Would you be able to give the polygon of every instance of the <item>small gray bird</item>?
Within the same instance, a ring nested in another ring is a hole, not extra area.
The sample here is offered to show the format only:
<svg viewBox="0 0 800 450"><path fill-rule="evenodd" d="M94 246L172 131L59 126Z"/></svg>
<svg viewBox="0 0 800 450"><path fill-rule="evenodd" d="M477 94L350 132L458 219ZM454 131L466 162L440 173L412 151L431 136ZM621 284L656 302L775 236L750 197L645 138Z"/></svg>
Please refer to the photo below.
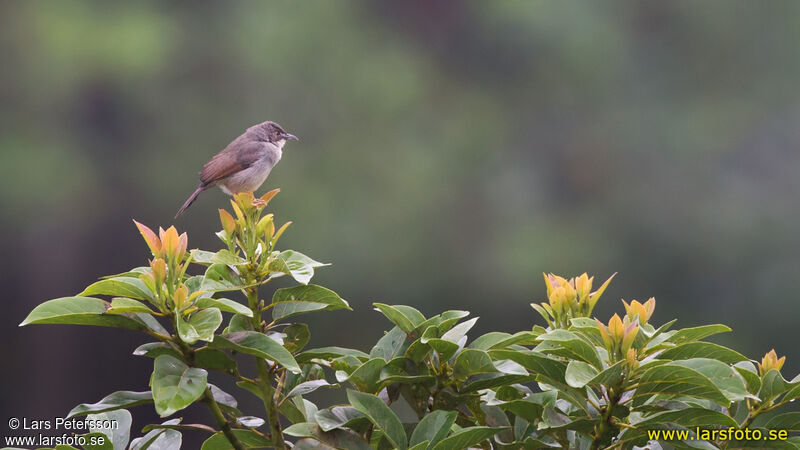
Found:
<svg viewBox="0 0 800 450"><path fill-rule="evenodd" d="M282 150L287 140L298 140L297 136L287 133L278 123L267 121L251 127L205 164L200 174L200 183L198 187L186 201L176 214L176 219L194 202L200 193L207 189L218 186L227 194L231 195L242 192L253 192L261 186L268 176L271 170L279 161L282 155Z"/></svg>

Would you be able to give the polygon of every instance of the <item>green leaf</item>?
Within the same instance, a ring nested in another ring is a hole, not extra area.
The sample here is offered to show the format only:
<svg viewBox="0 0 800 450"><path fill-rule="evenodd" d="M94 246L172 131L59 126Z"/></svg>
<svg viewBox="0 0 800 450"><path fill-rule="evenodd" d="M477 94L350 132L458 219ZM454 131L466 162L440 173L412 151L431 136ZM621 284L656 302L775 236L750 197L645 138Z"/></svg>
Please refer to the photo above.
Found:
<svg viewBox="0 0 800 450"><path fill-rule="evenodd" d="M280 253L277 257L284 261L290 272L290 275L299 283L306 284L310 281L314 274L314 269L320 267L327 266L328 264L318 262L301 253L291 250L287 250Z"/></svg>
<svg viewBox="0 0 800 450"><path fill-rule="evenodd" d="M472 349L464 349L456 358L453 364L453 376L457 378L465 378L477 374L498 372L492 361L488 353L482 350Z"/></svg>
<svg viewBox="0 0 800 450"><path fill-rule="evenodd" d="M729 416L720 412L705 408L695 407L689 408L662 412L649 415L642 420L633 424L638 428L645 429L652 428L654 425L671 423L688 427L702 427L713 426L734 427L738 428L737 422Z"/></svg>
<svg viewBox="0 0 800 450"><path fill-rule="evenodd" d="M242 279L235 271L225 264L212 264L206 271L199 290L208 293L237 290L247 286L246 281Z"/></svg>
<svg viewBox="0 0 800 450"><path fill-rule="evenodd" d="M170 355L180 360L183 360L183 355L179 352L171 345L165 342L153 342L147 343L141 345L134 350L133 355L138 356L145 356L154 358L163 354Z"/></svg>
<svg viewBox="0 0 800 450"><path fill-rule="evenodd" d="M689 342L669 349L658 355L658 359L673 360L679 360L697 358L706 358L718 360L730 364L742 361L748 361L747 357L735 351L714 343L696 341L698 342Z"/></svg>
<svg viewBox="0 0 800 450"><path fill-rule="evenodd" d="M197 300L195 306L201 309L214 308L218 308L220 311L238 314L249 317L253 316L252 311L246 306L236 301L224 298L217 298L203 297L198 299Z"/></svg>
<svg viewBox="0 0 800 450"><path fill-rule="evenodd" d="M308 343L310 339L310 332L307 325L303 323L296 323L289 326L284 329L284 346L289 352L294 353L298 352L304 348Z"/></svg>
<svg viewBox="0 0 800 450"><path fill-rule="evenodd" d="M447 340L436 338L432 338L427 341L427 345L435 350L439 355L441 361L447 361L451 359L460 348L458 344Z"/></svg>
<svg viewBox="0 0 800 450"><path fill-rule="evenodd" d="M319 359L326 360L344 356L351 356L360 359L368 359L369 355L361 351L353 349L332 346L330 347L325 347L307 350L297 355L297 361L301 363L309 362L313 359Z"/></svg>
<svg viewBox="0 0 800 450"><path fill-rule="evenodd" d="M454 411L435 410L423 417L415 427L410 439L410 445L414 446L423 442L428 442L429 444L426 448L434 446L448 435L452 426L455 422L458 412Z"/></svg>
<svg viewBox="0 0 800 450"><path fill-rule="evenodd" d="M117 426L111 427L89 426L89 433L99 433L105 435L111 444L110 448L115 449L123 449L127 447L130 437L130 430L132 419L130 412L124 409L117 409L115 410L87 415L86 420L91 424L113 423Z"/></svg>
<svg viewBox="0 0 800 450"><path fill-rule="evenodd" d="M432 448L436 450L464 449L484 441L490 438L495 434L505 429L501 427L496 427L477 426L471 427L463 428L444 439Z"/></svg>
<svg viewBox="0 0 800 450"><path fill-rule="evenodd" d="M408 334L398 327L395 326L381 338L371 350L369 355L372 359L378 357L388 361L403 354L410 344L409 342Z"/></svg>
<svg viewBox="0 0 800 450"><path fill-rule="evenodd" d="M487 389L491 389L499 387L536 381L535 375L509 375L501 373L485 373L469 377L467 380L458 390L462 393L468 393Z"/></svg>
<svg viewBox="0 0 800 450"><path fill-rule="evenodd" d="M228 249L224 249L217 252L216 253L202 250L194 250L191 252L192 262L205 265L217 264L234 265L242 265L247 264L248 261L232 253Z"/></svg>
<svg viewBox="0 0 800 450"><path fill-rule="evenodd" d="M318 410L318 408L311 402L302 398L301 396L295 396L289 398L279 406L279 412L292 423L299 423L308 421L313 419Z"/></svg>
<svg viewBox="0 0 800 450"><path fill-rule="evenodd" d="M600 373L591 365L582 361L574 360L570 360L567 366L565 374L565 381L570 387L581 388L588 384L595 377Z"/></svg>
<svg viewBox="0 0 800 450"><path fill-rule="evenodd" d="M349 375L343 371L336 371L337 381L342 382L348 381L354 385L357 389L368 392L373 392L377 391L381 370L387 364L385 360L381 358L372 358L358 367Z"/></svg>
<svg viewBox="0 0 800 450"><path fill-rule="evenodd" d="M260 427L265 424L265 420L261 418L253 416L242 416L236 418L236 422L246 427L251 428L256 428Z"/></svg>
<svg viewBox="0 0 800 450"><path fill-rule="evenodd" d="M390 383L423 384L434 384L437 378L424 367L421 372L417 366L407 359L403 357L399 357L389 362L381 371L379 383L382 388Z"/></svg>
<svg viewBox="0 0 800 450"><path fill-rule="evenodd" d="M734 449L746 449L765 450L769 449L782 450L796 450L800 449L800 439L796 436L791 436L785 440L775 439L777 440L746 440L742 441L734 440L729 441L729 448ZM762 436L767 437L767 433L762 430ZM777 438L777 435L773 437Z"/></svg>
<svg viewBox="0 0 800 450"><path fill-rule="evenodd" d="M566 364L537 352L532 351L510 350L490 350L489 353L492 358L496 360L510 359L518 363L524 367L529 371L537 374L559 383L563 383L566 368Z"/></svg>
<svg viewBox="0 0 800 450"><path fill-rule="evenodd" d="M543 411L541 424L539 424L540 429L559 430L572 430L585 432L590 430L596 426L595 420L583 418L574 419L562 413L562 411L554 404L546 404Z"/></svg>
<svg viewBox="0 0 800 450"><path fill-rule="evenodd" d="M153 294L140 279L132 277L118 277L98 281L89 286L76 296L83 297L98 295L105 295L113 297L127 297L135 299L153 301L154 297Z"/></svg>
<svg viewBox="0 0 800 450"><path fill-rule="evenodd" d="M488 426L503 429L495 435L495 440L499 442L511 442L514 440L514 436L510 421L505 411L496 406L481 404L479 409L483 412L485 425Z"/></svg>
<svg viewBox="0 0 800 450"><path fill-rule="evenodd" d="M351 390L347 390L347 396L349 401L355 409L362 413L382 431L386 437L396 449L405 450L407 447L407 437L403 426L399 419L395 414L381 399L374 395Z"/></svg>
<svg viewBox="0 0 800 450"><path fill-rule="evenodd" d="M180 448L182 441L182 436L180 432L176 430L160 428L162 429L154 429L148 432L142 437L132 440L129 450L171 450ZM173 419L162 423L162 425L178 425L181 419Z"/></svg>
<svg viewBox="0 0 800 450"><path fill-rule="evenodd" d="M416 339L408 346L403 356L415 364L420 364L431 353L432 349L430 345L424 344L421 343L421 339ZM443 360L443 356L440 356L439 360ZM452 343L447 343L448 345L452 345Z"/></svg>
<svg viewBox="0 0 800 450"><path fill-rule="evenodd" d="M300 423L313 420L318 411L317 407L313 403L299 396L295 396L288 399L279 406L279 412L292 423Z"/></svg>
<svg viewBox="0 0 800 450"><path fill-rule="evenodd" d="M800 397L800 383L791 383L792 386L786 394L782 400L783 401L788 401L793 400Z"/></svg>
<svg viewBox="0 0 800 450"><path fill-rule="evenodd" d="M286 435L296 437L304 437L315 438L316 434L319 430L318 425L312 422L303 422L294 424L284 429L283 432Z"/></svg>
<svg viewBox="0 0 800 450"><path fill-rule="evenodd" d="M468 347L483 350L489 350L495 345L506 340L512 336L508 333L500 332L490 332L477 338L470 343Z"/></svg>
<svg viewBox="0 0 800 450"><path fill-rule="evenodd" d="M194 356L194 366L212 370L225 371L233 370L236 366L236 362L227 355L224 351L213 348L203 347L196 350Z"/></svg>
<svg viewBox="0 0 800 450"><path fill-rule="evenodd" d="M96 432L91 432L81 435L85 440L86 444L82 446L82 450L114 450L114 445L112 440L104 433L95 431ZM61 450L57 445L56 450Z"/></svg>
<svg viewBox="0 0 800 450"><path fill-rule="evenodd" d="M215 308L210 308L197 311L191 314L187 322L182 315L177 317L177 327L180 338L188 344L192 344L199 340L210 342L214 340L214 333L222 322L222 315L219 309Z"/></svg>
<svg viewBox="0 0 800 450"><path fill-rule="evenodd" d="M592 365L598 369L602 369L603 365L594 346L570 331L560 329L556 329L537 337L537 339L546 343L556 343L571 352L575 357L584 361Z"/></svg>
<svg viewBox="0 0 800 450"><path fill-rule="evenodd" d="M232 432L241 443L247 448L273 448L268 440L260 434L251 430L239 429L233 429ZM220 432L213 435L202 443L201 450L234 450L234 448L222 432Z"/></svg>
<svg viewBox="0 0 800 450"><path fill-rule="evenodd" d="M157 413L162 417L168 416L187 407L202 396L207 384L207 372L202 369L189 367L174 357L167 355L161 355L155 359L153 372L150 383Z"/></svg>
<svg viewBox="0 0 800 450"><path fill-rule="evenodd" d="M785 430L793 432L800 431L800 412L790 412L786 413L783 413L773 417L764 425L765 428L773 430Z"/></svg>
<svg viewBox="0 0 800 450"><path fill-rule="evenodd" d="M745 380L748 386L749 393L758 393L761 388L761 379L757 372L757 370L751 361L744 361L734 364L734 367Z"/></svg>
<svg viewBox="0 0 800 450"><path fill-rule="evenodd" d="M306 381L299 384L286 394L286 397L291 397L297 395L304 395L314 391L321 387L329 387L337 385L332 385L323 379L318 379L316 380Z"/></svg>
<svg viewBox="0 0 800 450"><path fill-rule="evenodd" d="M788 382L784 379L778 370L770 369L762 378L762 385L758 395L762 402L766 402L779 396L789 390L790 386Z"/></svg>
<svg viewBox="0 0 800 450"><path fill-rule="evenodd" d="M442 334L441 339L458 344L465 338L466 334L475 324L479 318L476 317L469 320L454 326L449 330Z"/></svg>
<svg viewBox="0 0 800 450"><path fill-rule="evenodd" d="M122 297L114 297L111 302L111 307L106 312L109 314L134 313L139 313L152 314L154 311L144 304L134 299Z"/></svg>
<svg viewBox="0 0 800 450"><path fill-rule="evenodd" d="M501 402L493 401L487 403L498 406L502 409L507 410L531 423L541 420L543 414L544 406L551 403L555 403L557 398L557 391L553 390L528 395L523 399Z"/></svg>
<svg viewBox="0 0 800 450"><path fill-rule="evenodd" d="M589 385L594 386L604 385L608 386L617 384L621 379L623 375L623 371L626 361L620 361L601 372L588 383Z"/></svg>
<svg viewBox="0 0 800 450"><path fill-rule="evenodd" d="M731 332L730 328L724 325L718 324L713 325L709 325L677 330L665 341L677 344L682 344L687 342L700 340L712 335L725 332Z"/></svg>
<svg viewBox="0 0 800 450"><path fill-rule="evenodd" d="M167 429L182 430L201 431L213 433L217 432L217 430L210 426L203 424L197 423L192 424L182 424L174 425L156 424L152 424L145 426L142 430L142 432L148 432L155 429Z"/></svg>
<svg viewBox="0 0 800 450"><path fill-rule="evenodd" d="M495 332L491 332L483 335L473 341L468 347L475 348L483 350L500 349L508 347L512 345L533 345L538 335L529 331L522 331L512 335L507 333Z"/></svg>
<svg viewBox="0 0 800 450"><path fill-rule="evenodd" d="M497 361L493 361L493 365L494 365L498 372L505 374L512 375L519 375L528 376L529 374L527 370L521 365L512 360L499 360Z"/></svg>
<svg viewBox="0 0 800 450"><path fill-rule="evenodd" d="M165 329L155 318L152 314L135 313L125 315L138 322L151 331L155 332L164 336L170 336L170 332Z"/></svg>
<svg viewBox="0 0 800 450"><path fill-rule="evenodd" d="M292 425L284 430L284 434L296 437L304 437L309 439L302 439L295 443L294 448L298 450L320 449L370 450L371 446L356 433L352 431L344 429L335 429L327 432L323 431L321 427L313 423L306 422Z"/></svg>
<svg viewBox="0 0 800 450"><path fill-rule="evenodd" d="M424 332L427 328L432 327L438 329L439 334L435 335L437 337L448 330L462 318L471 314L467 311L457 310L449 310L423 321L417 328Z"/></svg>
<svg viewBox="0 0 800 450"><path fill-rule="evenodd" d="M272 316L274 321L278 321L294 315L315 311L324 310L334 310L343 309L352 310L347 302L332 290L316 285L310 284L280 289L276 290L273 296L272 303Z"/></svg>
<svg viewBox="0 0 800 450"><path fill-rule="evenodd" d="M469 315L471 313L469 311L459 310L448 310L439 315L439 320L437 327L441 334L449 330L449 329L463 318Z"/></svg>
<svg viewBox="0 0 800 450"><path fill-rule="evenodd" d="M744 380L733 368L726 364L716 360L704 358L696 358L692 359L675 361L666 365L668 366L674 366L678 365L690 368L695 370L706 376L726 397L730 402L740 401L746 398L756 398L748 393Z"/></svg>
<svg viewBox="0 0 800 450"><path fill-rule="evenodd" d="M123 391L117 391L105 397L96 403L92 404L81 404L72 409L66 417L70 418L88 414L105 412L120 409L125 409L139 405L153 402L152 392L148 391L143 392Z"/></svg>
<svg viewBox="0 0 800 450"><path fill-rule="evenodd" d="M262 333L251 331L243 331L215 336L212 345L221 348L227 348L255 356L276 361L288 370L295 373L300 373L301 370L297 362L291 354L279 343Z"/></svg>
<svg viewBox="0 0 800 450"><path fill-rule="evenodd" d="M241 416L242 414L237 408L238 404L237 400L230 394L224 391L215 385L208 383L208 387L212 396L222 410L232 416Z"/></svg>
<svg viewBox="0 0 800 450"><path fill-rule="evenodd" d="M240 331L255 331L251 320L247 317L243 315L238 314L234 314L231 318L228 325L229 326L224 329L223 333L228 333Z"/></svg>
<svg viewBox="0 0 800 450"><path fill-rule="evenodd" d="M536 311L537 311L549 326L552 325L551 318L550 320L550 315L546 309L542 306L538 304L534 303L530 303L530 306Z"/></svg>
<svg viewBox="0 0 800 450"><path fill-rule="evenodd" d="M317 411L314 416L314 420L318 423L322 430L326 432L335 429L345 427L350 427L355 423L363 420L367 420L365 415L353 407L347 406L337 406L330 408Z"/></svg>
<svg viewBox="0 0 800 450"><path fill-rule="evenodd" d="M144 324L125 315L111 314L104 314L111 305L100 299L88 297L65 297L44 302L33 309L20 326L32 324L65 324L88 325L125 328L137 330L143 330L147 328Z"/></svg>
<svg viewBox="0 0 800 450"><path fill-rule="evenodd" d="M419 311L412 307L403 305L389 305L381 303L373 303L374 308L383 314L393 323L406 333L408 334L413 332L421 323L425 321L425 318Z"/></svg>
<svg viewBox="0 0 800 450"><path fill-rule="evenodd" d="M696 370L674 363L668 363L651 368L643 373L633 397L633 406L639 406L652 395L657 394L685 395L712 400L726 407L731 402L710 379Z"/></svg>

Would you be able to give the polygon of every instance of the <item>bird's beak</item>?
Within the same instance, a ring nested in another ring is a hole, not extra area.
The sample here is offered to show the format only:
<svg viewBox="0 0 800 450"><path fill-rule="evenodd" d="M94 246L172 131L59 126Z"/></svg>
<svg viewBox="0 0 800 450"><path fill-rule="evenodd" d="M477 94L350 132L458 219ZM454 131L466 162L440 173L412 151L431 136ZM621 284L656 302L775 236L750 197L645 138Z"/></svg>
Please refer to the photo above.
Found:
<svg viewBox="0 0 800 450"><path fill-rule="evenodd" d="M283 138L287 140L292 140L299 141L299 138L291 134L287 133L283 135Z"/></svg>

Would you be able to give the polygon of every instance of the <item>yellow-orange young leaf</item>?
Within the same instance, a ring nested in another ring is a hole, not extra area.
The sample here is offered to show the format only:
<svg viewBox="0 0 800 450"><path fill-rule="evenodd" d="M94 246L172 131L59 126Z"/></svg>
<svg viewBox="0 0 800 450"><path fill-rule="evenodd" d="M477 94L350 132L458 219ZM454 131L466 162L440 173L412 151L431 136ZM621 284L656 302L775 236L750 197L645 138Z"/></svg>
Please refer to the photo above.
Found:
<svg viewBox="0 0 800 450"><path fill-rule="evenodd" d="M236 228L236 223L234 217L230 213L223 209L219 209L219 215L221 224L225 232L228 237L232 236Z"/></svg>
<svg viewBox="0 0 800 450"><path fill-rule="evenodd" d="M133 220L143 238L154 256L160 256L161 252L161 242L155 233L148 227L140 223L135 220Z"/></svg>
<svg viewBox="0 0 800 450"><path fill-rule="evenodd" d="M277 241L285 231L292 223L293 222L289 221L284 224L284 225L280 227L274 235L273 239L272 240L273 243Z"/></svg>
<svg viewBox="0 0 800 450"><path fill-rule="evenodd" d="M162 249L170 260L177 260L180 248L180 239L177 231L174 226L170 226L167 230L159 229Z"/></svg>
<svg viewBox="0 0 800 450"><path fill-rule="evenodd" d="M598 325L599 330L602 338L608 350L612 349L613 345L613 342L609 334L608 329L602 322L595 318L595 320Z"/></svg>
<svg viewBox="0 0 800 450"><path fill-rule="evenodd" d="M780 371L785 361L786 357L784 356L780 358L777 357L777 354L773 348L763 357L761 363L759 363L759 370L762 376L772 369Z"/></svg>
<svg viewBox="0 0 800 450"><path fill-rule="evenodd" d="M161 258L156 258L150 262L150 266L153 274L154 280L156 285L161 285L166 278L166 262Z"/></svg>
<svg viewBox="0 0 800 450"><path fill-rule="evenodd" d="M608 326L609 333L612 339L616 342L621 342L624 336L625 330L624 326L620 317L615 313L609 321Z"/></svg>
<svg viewBox="0 0 800 450"><path fill-rule="evenodd" d="M265 206L269 203L271 199L277 195L280 191L280 189L274 189L262 195L260 199L264 202Z"/></svg>
<svg viewBox="0 0 800 450"><path fill-rule="evenodd" d="M577 292L578 298L579 303L584 303L588 298L590 294L593 281L593 277L588 277L588 273L584 273L575 279L575 287Z"/></svg>

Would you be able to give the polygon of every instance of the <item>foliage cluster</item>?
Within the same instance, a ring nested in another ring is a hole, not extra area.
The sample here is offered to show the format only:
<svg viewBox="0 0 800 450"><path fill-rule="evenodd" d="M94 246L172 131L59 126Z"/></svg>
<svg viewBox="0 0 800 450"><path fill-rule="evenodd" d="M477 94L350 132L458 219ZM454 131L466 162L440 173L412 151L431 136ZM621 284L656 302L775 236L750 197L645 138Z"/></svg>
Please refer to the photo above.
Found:
<svg viewBox="0 0 800 450"><path fill-rule="evenodd" d="M375 309L394 325L368 352L331 346L309 349L310 328L296 319L303 313L351 308L347 302L330 289L310 283L316 269L324 265L295 250L278 250L276 245L289 223L277 228L273 216L263 212L277 190L258 198L240 193L231 201L233 214L220 209L222 251L188 250L187 235L172 227L155 231L136 223L152 255L148 265L101 279L76 296L54 299L37 306L22 323L95 325L138 330L156 339L135 349L134 355L154 358L149 392L117 391L95 403L77 405L68 416L118 420L123 430L92 430L91 435L107 434L104 449L179 449L184 431L210 433L203 450L260 448L431 449L487 448L520 449L551 448L631 448L649 443L648 429L688 429L697 440L649 442L650 448L799 448L800 439L750 441L694 436L698 429L757 430L766 438L770 429L800 431L800 413L766 414L800 397L800 376L788 382L780 373L784 360L771 351L757 364L733 350L702 339L730 329L720 324L673 330L674 320L656 327L651 322L656 300L624 302L625 314L601 323L591 313L611 279L593 291L593 278L585 274L572 279L546 274L547 302L532 305L547 324L514 333L492 332L470 339L468 334L477 321L467 311L451 310L428 318L411 306L374 303ZM259 397L265 409L253 416L239 410L235 397L210 382L209 375L233 377L243 393ZM142 435L130 441L131 415L127 409L146 404L152 405L165 422L144 427ZM170 417L195 404L205 405L216 420L215 425L187 424ZM346 388L347 403L321 409L308 398L319 388ZM283 275L293 278L298 285L275 290L269 303L258 295L262 286ZM404 401L418 418L405 424L390 405ZM239 369L243 359L252 359L255 374ZM240 291L246 304L226 297ZM192 275L195 267L203 267L202 274Z"/></svg>

